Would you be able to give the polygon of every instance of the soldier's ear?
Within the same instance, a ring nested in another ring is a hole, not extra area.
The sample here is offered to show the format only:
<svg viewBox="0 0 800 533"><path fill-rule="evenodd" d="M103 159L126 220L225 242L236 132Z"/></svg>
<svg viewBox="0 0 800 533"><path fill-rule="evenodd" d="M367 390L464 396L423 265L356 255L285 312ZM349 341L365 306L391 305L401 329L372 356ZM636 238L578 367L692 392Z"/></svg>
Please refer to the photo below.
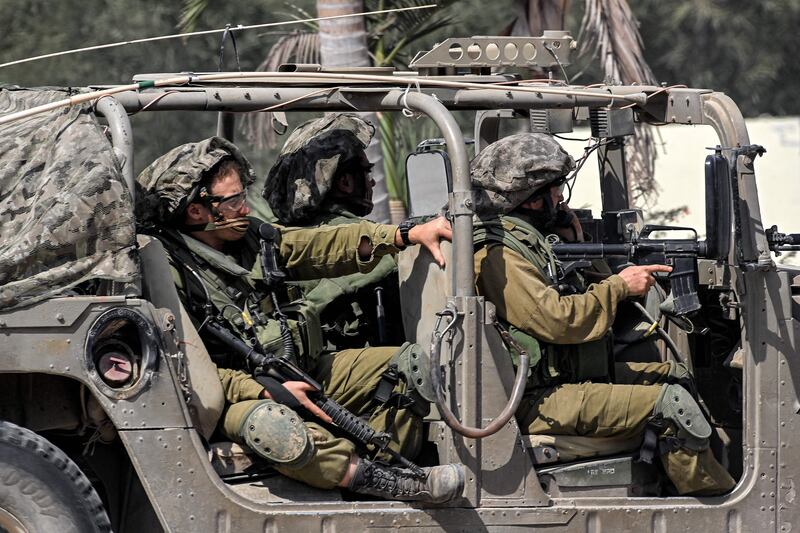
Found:
<svg viewBox="0 0 800 533"><path fill-rule="evenodd" d="M185 211L186 221L190 223L202 222L206 222L206 209L203 205L199 203L194 202L188 204Z"/></svg>

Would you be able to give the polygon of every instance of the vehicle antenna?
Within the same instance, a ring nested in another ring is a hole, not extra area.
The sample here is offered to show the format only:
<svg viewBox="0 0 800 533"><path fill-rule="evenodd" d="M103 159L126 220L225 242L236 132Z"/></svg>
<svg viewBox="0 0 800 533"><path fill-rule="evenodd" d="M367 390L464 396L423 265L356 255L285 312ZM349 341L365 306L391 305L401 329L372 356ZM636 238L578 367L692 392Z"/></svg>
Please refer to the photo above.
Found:
<svg viewBox="0 0 800 533"><path fill-rule="evenodd" d="M226 27L218 29L207 30L185 33L174 34L116 42L51 53L17 60L0 64L1 68L54 57L127 45L164 40L213 34L226 32ZM346 18L351 17L373 15L434 8L437 4L379 10L352 14L336 15L324 17L310 18L250 25L238 25L234 27L228 27L227 31L235 31L280 26Z"/></svg>

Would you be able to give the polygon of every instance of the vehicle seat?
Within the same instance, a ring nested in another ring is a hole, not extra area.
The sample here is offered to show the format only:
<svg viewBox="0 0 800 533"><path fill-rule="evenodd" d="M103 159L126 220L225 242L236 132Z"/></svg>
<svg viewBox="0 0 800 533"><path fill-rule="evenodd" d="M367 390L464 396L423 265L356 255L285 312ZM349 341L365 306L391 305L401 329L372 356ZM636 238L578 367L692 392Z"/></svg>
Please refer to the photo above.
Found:
<svg viewBox="0 0 800 533"><path fill-rule="evenodd" d="M212 362L207 351L188 314L181 303L173 281L173 275L163 245L158 239L145 235L137 235L142 267L142 286L143 296L157 307L170 309L175 317L175 333L182 345L178 347L185 353L187 376L192 393L189 403L189 411L198 431L207 439L212 435L223 410L225 399L216 366Z"/></svg>

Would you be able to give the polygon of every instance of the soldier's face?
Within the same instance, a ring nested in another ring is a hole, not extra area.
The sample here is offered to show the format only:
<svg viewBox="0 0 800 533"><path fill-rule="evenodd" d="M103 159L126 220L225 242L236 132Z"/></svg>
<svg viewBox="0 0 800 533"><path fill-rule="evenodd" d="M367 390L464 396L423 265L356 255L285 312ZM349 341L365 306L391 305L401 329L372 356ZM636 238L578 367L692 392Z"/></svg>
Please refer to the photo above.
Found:
<svg viewBox="0 0 800 533"><path fill-rule="evenodd" d="M549 188L548 193L550 196L552 206L557 207L564 199L563 192L566 184L556 182ZM521 207L532 210L540 210L544 208L544 199L540 197L534 200L530 200L522 204Z"/></svg>
<svg viewBox="0 0 800 533"><path fill-rule="evenodd" d="M212 204L225 221L245 217L251 212L246 200L246 192L243 187L238 173L233 171L213 180L210 189L212 195L220 198L220 201ZM229 228L221 228L210 232L216 237L224 241L236 241L243 237L245 233ZM207 209L208 222L216 222L212 211Z"/></svg>

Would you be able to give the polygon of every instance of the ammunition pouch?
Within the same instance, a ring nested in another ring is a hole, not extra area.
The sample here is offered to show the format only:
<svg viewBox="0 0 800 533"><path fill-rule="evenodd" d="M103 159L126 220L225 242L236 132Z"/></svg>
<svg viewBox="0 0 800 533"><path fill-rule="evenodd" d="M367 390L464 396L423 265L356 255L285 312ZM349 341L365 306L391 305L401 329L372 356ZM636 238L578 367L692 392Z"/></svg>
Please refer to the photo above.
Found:
<svg viewBox="0 0 800 533"><path fill-rule="evenodd" d="M309 305L304 301L298 301L282 306L281 310L288 316L287 324L291 333L294 344L296 362L302 368L307 370L314 367L317 359L322 352L324 347L320 329L319 316L313 305ZM257 338L264 351L283 357L284 353L280 322L272 319L265 324L257 328Z"/></svg>
<svg viewBox="0 0 800 533"><path fill-rule="evenodd" d="M655 417L660 416L673 423L677 438L680 446L694 451L703 451L708 447L712 429L697 403L688 391L678 384L665 384L657 400L653 413Z"/></svg>
<svg viewBox="0 0 800 533"><path fill-rule="evenodd" d="M240 430L240 435L246 445L250 448L259 456L274 465L292 469L301 468L307 464L315 454L315 443L309 434L303 421L297 413L288 407L269 400L265 400L257 403L243 420Z"/></svg>

